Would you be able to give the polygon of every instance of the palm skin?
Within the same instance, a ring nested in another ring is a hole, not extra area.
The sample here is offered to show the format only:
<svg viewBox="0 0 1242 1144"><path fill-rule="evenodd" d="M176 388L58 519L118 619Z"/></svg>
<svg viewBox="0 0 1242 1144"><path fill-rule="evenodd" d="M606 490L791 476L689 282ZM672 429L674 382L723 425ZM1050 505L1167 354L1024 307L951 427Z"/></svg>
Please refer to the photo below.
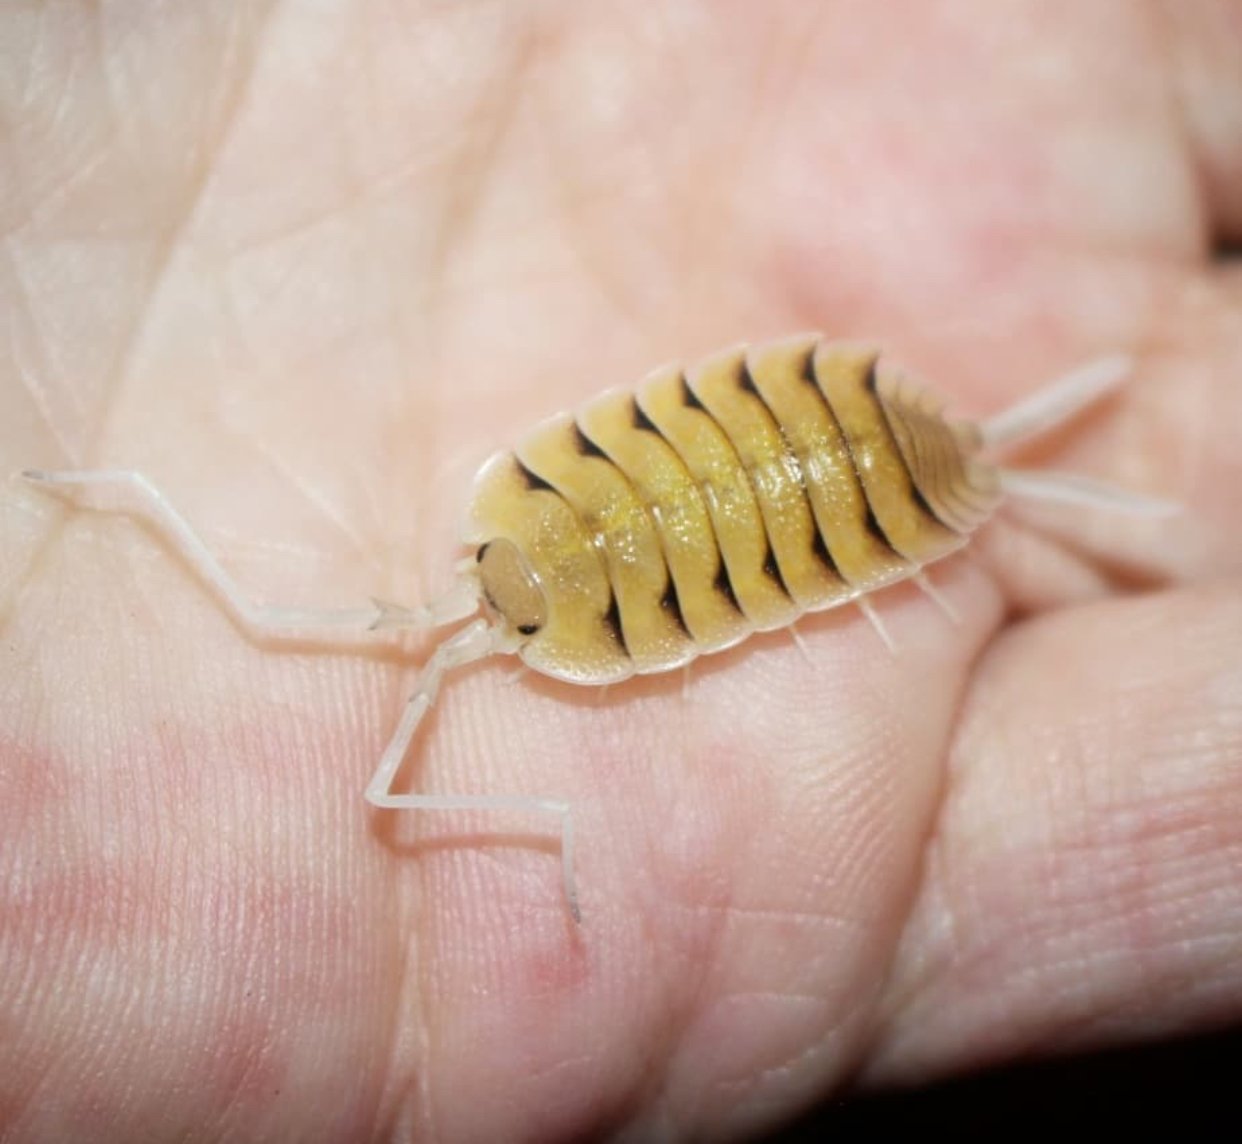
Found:
<svg viewBox="0 0 1242 1144"><path fill-rule="evenodd" d="M8 468L124 464L155 478L254 595L287 604L353 605L372 595L416 604L447 584L472 468L538 418L667 360L802 328L876 339L970 414L995 410L1066 366L1121 347L1138 356L1133 387L1026 458L1182 500L1184 517L1156 524L1067 512L1011 512L932 574L963 619L954 627L918 592L896 588L876 600L901 649L893 658L854 612L831 612L800 625L807 656L779 632L698 663L688 682L660 676L598 694L483 662L454 676L412 754L406 780L428 790L564 796L576 809L584 923L574 926L559 895L554 825L517 815L376 816L359 795L428 645L257 642L236 626L154 533L131 518L65 505L12 481L0 496L0 814L0 1115L13 1138L567 1139L741 1136L848 1084L909 1082L1016 1056L1202 1028L1242 1012L1242 540L1238 512L1242 289L1235 266L1209 260L1212 237L1242 234L1242 88L1231 60L1242 29L1239 4L944 4L589 5L285 6L252 18L225 4L151 13L17 4L0 15L6 154L0 457Z"/></svg>

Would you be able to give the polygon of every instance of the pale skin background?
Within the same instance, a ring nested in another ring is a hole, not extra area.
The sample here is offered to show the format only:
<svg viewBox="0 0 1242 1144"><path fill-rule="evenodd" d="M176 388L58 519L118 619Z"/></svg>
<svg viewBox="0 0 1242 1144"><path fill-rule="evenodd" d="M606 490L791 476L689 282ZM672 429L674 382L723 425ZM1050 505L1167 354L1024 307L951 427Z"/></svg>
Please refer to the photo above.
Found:
<svg viewBox="0 0 1242 1144"><path fill-rule="evenodd" d="M1011 513L933 577L964 617L956 628L913 589L877 598L901 651L892 658L854 610L803 623L809 663L784 633L756 639L693 670L596 694L485 663L454 677L404 776L426 790L564 796L578 809L583 926L575 929L560 898L554 824L537 816L377 816L360 795L427 645L270 644L248 638L154 533L127 517L76 509L11 480L0 487L0 1116L13 1140L205 1137L473 1140L738 1135L846 1087L920 1081L1013 1058L1165 1036L1237 1020L1242 1003L1242 276L1212 250L1242 236L1242 4L1234 2L578 3L7 4L0 8L0 459L4 467L126 464L155 478L259 599L352 607L374 594L414 605L448 582L461 506L475 465L538 418L670 359L802 329L874 338L968 413L990 413L1067 366L1120 347L1139 363L1132 388L1028 457L1183 501L1184 517L1154 524L1051 509Z"/></svg>

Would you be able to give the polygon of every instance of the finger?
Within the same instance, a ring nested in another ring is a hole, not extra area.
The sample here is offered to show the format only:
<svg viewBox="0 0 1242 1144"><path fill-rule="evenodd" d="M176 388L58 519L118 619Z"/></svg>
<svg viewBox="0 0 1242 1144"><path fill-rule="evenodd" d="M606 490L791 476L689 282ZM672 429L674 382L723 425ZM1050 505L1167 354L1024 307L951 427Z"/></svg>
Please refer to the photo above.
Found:
<svg viewBox="0 0 1242 1144"><path fill-rule="evenodd" d="M1242 837L1242 590L1236 583L1210 592L1168 594L1056 614L1011 630L982 661L953 753L949 792L917 907L901 945L870 1077L873 1081L920 1078L1029 1052L1061 1050L1209 1026L1242 1014L1242 885L1236 877Z"/></svg>

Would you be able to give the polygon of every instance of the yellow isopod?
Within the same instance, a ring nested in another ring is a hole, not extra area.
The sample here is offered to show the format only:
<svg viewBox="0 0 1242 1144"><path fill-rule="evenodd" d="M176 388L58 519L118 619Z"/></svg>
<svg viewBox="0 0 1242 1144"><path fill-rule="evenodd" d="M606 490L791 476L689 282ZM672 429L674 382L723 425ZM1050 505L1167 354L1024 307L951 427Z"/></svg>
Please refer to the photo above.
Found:
<svg viewBox="0 0 1242 1144"><path fill-rule="evenodd" d="M497 653L515 653L534 670L568 682L599 685L675 668L759 632L787 626L806 612L857 603L889 642L867 597L879 588L913 578L942 605L922 570L961 547L1009 493L1149 515L1171 512L1171 505L1068 475L1005 470L985 460L984 452L1049 429L1117 386L1129 367L1121 356L1095 361L984 424L946 420L937 401L882 362L874 348L809 335L717 353L689 369L659 369L632 391L614 390L536 427L515 449L493 455L476 477L464 540L475 548L452 592L429 607L411 609L377 601L372 609L328 612L257 607L247 600L185 520L141 473L118 470L25 473L32 482L60 486L113 484L129 487L179 550L251 628L266 631L321 627L430 628L477 617L442 641L432 654L365 794L376 806L413 809L539 809L561 817L564 894L578 919L570 804L549 799L392 793L393 777L449 669Z"/></svg>

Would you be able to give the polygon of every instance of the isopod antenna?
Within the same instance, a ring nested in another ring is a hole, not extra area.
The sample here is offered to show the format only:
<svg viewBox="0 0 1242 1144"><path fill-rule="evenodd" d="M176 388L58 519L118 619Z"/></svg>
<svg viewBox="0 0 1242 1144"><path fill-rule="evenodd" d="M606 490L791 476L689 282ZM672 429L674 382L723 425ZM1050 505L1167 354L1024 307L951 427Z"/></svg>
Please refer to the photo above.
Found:
<svg viewBox="0 0 1242 1144"><path fill-rule="evenodd" d="M474 614L478 606L478 594L471 584L462 580L447 595L427 606L409 608L373 599L369 607L341 609L307 609L257 604L248 597L166 495L139 471L119 469L51 471L27 470L20 475L31 483L57 492L78 488L114 488L128 497L134 509L151 519L164 538L218 596L237 621L256 635L277 637L335 629L350 632L399 628L426 630L457 622Z"/></svg>

